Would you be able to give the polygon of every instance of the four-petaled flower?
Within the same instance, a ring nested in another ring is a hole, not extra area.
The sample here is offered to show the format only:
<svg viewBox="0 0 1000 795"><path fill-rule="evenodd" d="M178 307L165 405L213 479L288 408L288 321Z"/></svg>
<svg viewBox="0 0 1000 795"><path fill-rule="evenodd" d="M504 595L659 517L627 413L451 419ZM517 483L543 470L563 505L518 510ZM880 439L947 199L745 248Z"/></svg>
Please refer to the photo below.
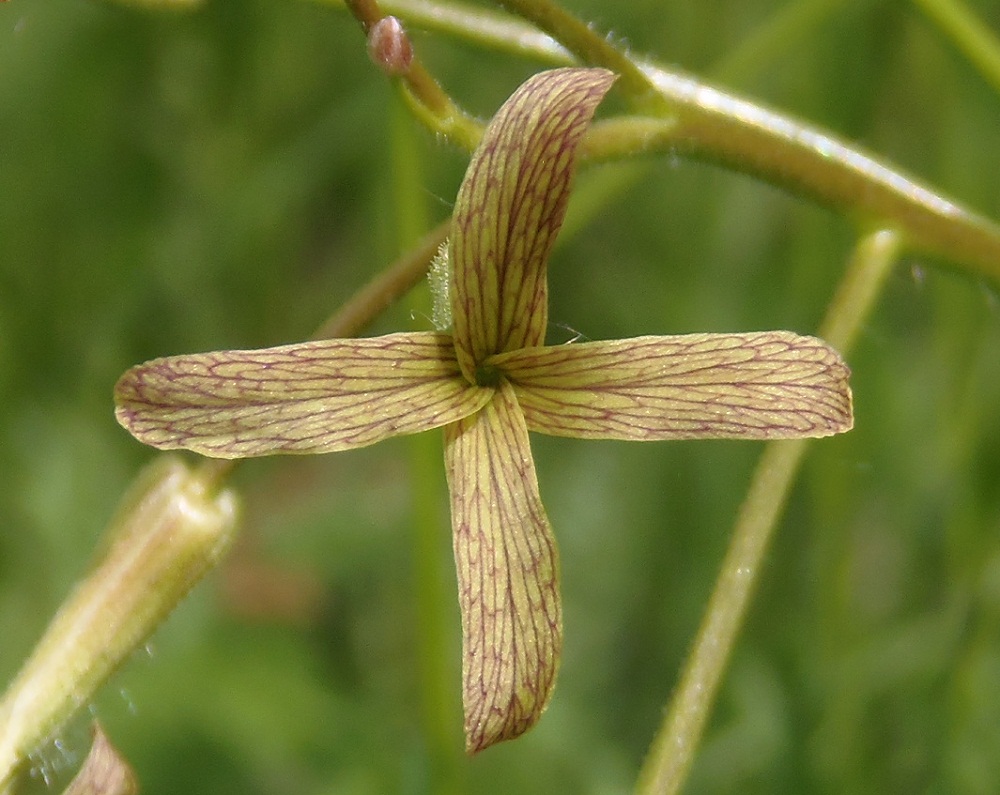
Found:
<svg viewBox="0 0 1000 795"><path fill-rule="evenodd" d="M186 448L210 456L230 458L280 453L320 453L362 447L391 436L443 427L463 632L463 690L467 747L472 752L520 734L534 724L550 698L562 643L557 547L539 496L527 431L595 439L652 440L713 437L765 439L830 435L852 427L848 370L836 352L819 340L786 332L684 335L545 345L547 318L546 262L564 216L578 144L615 76L603 69L569 68L540 73L523 84L496 114L472 158L457 198L450 237L452 332L410 332L365 339L323 340L253 351L229 351L163 358L133 367L116 386L117 418L137 439L159 448Z"/></svg>

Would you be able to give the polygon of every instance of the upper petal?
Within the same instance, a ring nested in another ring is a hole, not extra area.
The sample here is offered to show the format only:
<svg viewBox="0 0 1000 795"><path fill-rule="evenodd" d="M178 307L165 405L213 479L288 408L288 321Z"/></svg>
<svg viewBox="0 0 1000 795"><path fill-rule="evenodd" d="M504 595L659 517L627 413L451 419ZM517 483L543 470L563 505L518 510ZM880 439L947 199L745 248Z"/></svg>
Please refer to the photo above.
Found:
<svg viewBox="0 0 1000 795"><path fill-rule="evenodd" d="M322 340L260 350L228 351L160 358L129 369L115 385L116 418L138 440L162 449L186 448L209 456L225 458L248 457L276 453L320 453L366 446L390 436L421 431L447 424L474 412L488 400L492 390L473 387L461 376L450 335L423 331L372 338Z"/></svg>
<svg viewBox="0 0 1000 795"><path fill-rule="evenodd" d="M475 380L475 367L489 354L543 343L547 317L546 262L565 213L577 146L596 108L614 80L614 74L604 69L565 68L538 73L520 86L494 116L472 158L457 197L451 235L452 278L451 293L455 339L461 368L471 382Z"/></svg>
<svg viewBox="0 0 1000 795"><path fill-rule="evenodd" d="M739 334L694 334L572 344L515 351L488 359L514 383L529 429L559 436L633 440L692 438L750 438L763 439L825 436L851 429L853 422L848 369L836 351L819 339L781 331Z"/></svg>
<svg viewBox="0 0 1000 795"><path fill-rule="evenodd" d="M463 633L463 694L467 751L473 752L523 733L537 721L551 694L562 643L557 548L540 499L526 426L510 384L502 383L492 400L481 411L445 428L446 466L450 494Z"/></svg>

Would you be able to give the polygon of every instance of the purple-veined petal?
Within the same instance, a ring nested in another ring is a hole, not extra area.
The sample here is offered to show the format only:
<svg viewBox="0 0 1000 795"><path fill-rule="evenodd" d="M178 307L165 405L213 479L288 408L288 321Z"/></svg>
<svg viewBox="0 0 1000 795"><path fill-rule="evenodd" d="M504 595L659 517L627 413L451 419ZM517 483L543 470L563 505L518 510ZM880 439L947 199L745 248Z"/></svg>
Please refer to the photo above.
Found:
<svg viewBox="0 0 1000 795"><path fill-rule="evenodd" d="M463 694L467 751L476 752L496 742L516 737L536 723L551 694L561 649L561 606L558 588L558 557L554 538L541 503L525 423L510 384L502 383L491 401L477 413L446 427L446 468L450 493L463 632Z"/></svg>
<svg viewBox="0 0 1000 795"><path fill-rule="evenodd" d="M366 446L390 436L419 432L451 423L479 409L489 398L491 390L470 386L459 371L451 338L446 334L422 332L395 334L375 338L322 340L259 350L227 351L160 358L129 369L115 386L116 419L138 440L161 449L185 448L208 456L224 458L249 457L275 453L323 453Z"/></svg>
<svg viewBox="0 0 1000 795"><path fill-rule="evenodd" d="M474 383L476 368L488 354L543 344L547 320L546 262L565 213L576 150L596 108L614 80L614 74L604 69L565 68L538 73L520 86L494 116L472 158L456 200L450 245L452 268L451 295L455 338L459 361L465 375Z"/></svg>
<svg viewBox="0 0 1000 795"><path fill-rule="evenodd" d="M487 360L513 381L529 430L555 435L603 439L648 440L695 438L739 438L766 439L825 436L851 429L853 422L849 370L835 350L819 339L781 331L737 334L697 334L638 338L527 349L498 355Z"/></svg>

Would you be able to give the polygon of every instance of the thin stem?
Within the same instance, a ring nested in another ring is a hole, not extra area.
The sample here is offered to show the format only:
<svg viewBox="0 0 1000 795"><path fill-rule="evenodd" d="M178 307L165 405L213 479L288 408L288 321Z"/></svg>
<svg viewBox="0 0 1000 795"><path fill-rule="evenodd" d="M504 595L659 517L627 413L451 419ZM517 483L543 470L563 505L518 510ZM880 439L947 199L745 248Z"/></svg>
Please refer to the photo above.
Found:
<svg viewBox="0 0 1000 795"><path fill-rule="evenodd" d="M703 620L662 726L654 740L639 777L637 791L643 795L678 792L687 777L741 626L768 547L810 440L803 439L769 442L756 469L733 530L733 536ZM861 324L869 314L900 250L901 238L895 231L879 230L863 237L855 250L840 287L821 327L821 335L844 353L851 348Z"/></svg>
<svg viewBox="0 0 1000 795"><path fill-rule="evenodd" d="M393 13L403 16L418 26L455 36L502 52L521 57L534 57L544 62L559 65L573 65L578 60L564 47L547 34L509 14L485 8L471 7L460 3L418 0L388 0L382 4Z"/></svg>
<svg viewBox="0 0 1000 795"><path fill-rule="evenodd" d="M976 17L974 13L958 0L913 0L953 43L960 52L973 64L996 91L1000 92L1000 39Z"/></svg>
<svg viewBox="0 0 1000 795"><path fill-rule="evenodd" d="M706 160L721 161L734 169L758 175L834 207L843 213L866 220L870 225L898 228L908 249L964 266L965 270L1000 283L1000 228L994 222L973 213L855 147L846 144L812 126L792 120L694 80L658 70L651 70L659 87L675 100L679 116L671 118L624 117L594 124L582 150L589 160L605 160L638 153L686 153Z"/></svg>
<svg viewBox="0 0 1000 795"><path fill-rule="evenodd" d="M436 434L417 434L408 438L407 443L412 496L410 520L413 549L413 589L416 617L415 636L422 719L422 739L425 744L429 768L429 778L435 792L443 794L465 792L462 779L461 736L462 714L456 684L459 680L457 648L452 642L455 610L448 610L456 604L453 579L441 547L447 544L448 519L442 512L440 498L442 485L440 477L442 454L440 437Z"/></svg>
<svg viewBox="0 0 1000 795"><path fill-rule="evenodd" d="M450 35L501 52L520 57L533 58L552 65L571 65L579 62L570 52L547 34L509 14L442 0L382 0L381 7L388 13L403 19L417 27ZM345 7L345 0L317 0L326 5Z"/></svg>
<svg viewBox="0 0 1000 795"><path fill-rule="evenodd" d="M474 148L482 134L482 127L474 118L467 114L448 96L414 54L408 70L398 78L405 90L404 95L410 103L416 115L433 130L469 149ZM370 30L384 15L376 0L346 0L346 7L360 23L366 36Z"/></svg>
<svg viewBox="0 0 1000 795"><path fill-rule="evenodd" d="M871 225L898 228L907 247L962 265L964 269L1000 282L1000 230L995 223L969 211L930 188L892 168L857 147L849 145L815 127L774 112L696 80L656 68L648 68L658 88L675 102L680 118L675 142L677 150L708 160L718 161L810 196L846 214L865 220Z"/></svg>
<svg viewBox="0 0 1000 795"><path fill-rule="evenodd" d="M846 356L852 350L861 327L870 314L892 266L900 254L903 240L897 231L888 229L878 229L865 235L860 239L836 294L819 329L819 335Z"/></svg>
<svg viewBox="0 0 1000 795"><path fill-rule="evenodd" d="M157 528L165 527L164 541L149 542L150 560L141 559L140 573L133 573L137 557L128 557L128 577L106 575L108 567L118 566L114 553L68 598L20 675L0 700L0 793L7 793L15 772L29 752L56 728L66 722L125 657L144 641L155 625L178 605L191 586L222 559L224 545L218 542L222 524L230 528L229 509L225 521L214 518L222 509L176 509L177 479L193 485L199 501L211 506L228 506L231 497L222 497L222 486L238 462L205 460L193 474L181 476L175 457L161 455L139 479L108 535L116 538L157 532ZM354 336L426 274L428 264L450 228L450 218L426 235L414 249L369 283L321 327L315 337ZM128 580L127 598L113 592L110 599L104 597L99 630L78 631L77 613L92 614L90 592ZM158 477L166 470L164 497L138 499L135 495L148 489L152 472ZM195 525L195 543L185 546L188 527L197 524L191 517L211 524L212 533L204 533ZM206 552L201 545L203 536L211 547ZM160 575L164 559L172 561ZM82 660L97 660L84 668ZM169 555L182 555L181 564ZM77 633L65 640L68 631ZM159 583L152 591L149 583Z"/></svg>
<svg viewBox="0 0 1000 795"><path fill-rule="evenodd" d="M425 276L430 262L441 244L448 236L451 223L450 218L442 222L423 237L415 247L374 278L353 296L312 335L312 339L342 338L356 336L395 301L407 292Z"/></svg>
<svg viewBox="0 0 1000 795"><path fill-rule="evenodd" d="M655 108L661 111L670 111L669 107L657 101L656 94L649 78L630 57L618 49L605 38L597 34L593 28L549 0L497 0L499 4L534 24L564 46L584 64L599 65L618 73L619 77L618 87L636 103L637 107L648 110Z"/></svg>
<svg viewBox="0 0 1000 795"><path fill-rule="evenodd" d="M680 119L673 136L656 139L673 153L681 152L724 163L733 168L764 177L879 226L899 228L908 245L945 259L959 259L1000 284L1000 230L991 222L968 211L911 178L882 164L874 157L800 121L776 113L687 76L650 65L638 65L588 26L547 0L499 0L504 5L540 27L586 63L598 63L621 73L619 86L646 107L669 117L675 113ZM650 81L666 102L656 106L646 100ZM634 73L641 67L647 79L641 80Z"/></svg>

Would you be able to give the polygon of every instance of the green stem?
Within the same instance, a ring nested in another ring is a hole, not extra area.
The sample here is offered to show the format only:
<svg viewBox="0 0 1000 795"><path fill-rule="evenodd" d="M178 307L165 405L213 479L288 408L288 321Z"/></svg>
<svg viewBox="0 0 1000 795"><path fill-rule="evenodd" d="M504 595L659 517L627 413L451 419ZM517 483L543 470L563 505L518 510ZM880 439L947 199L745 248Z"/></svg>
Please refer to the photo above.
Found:
<svg viewBox="0 0 1000 795"><path fill-rule="evenodd" d="M384 11L418 27L452 36L487 48L519 57L532 58L551 65L574 65L579 60L550 36L509 14L445 0L383 0L380 4ZM315 0L326 5L345 9L347 4L344 0Z"/></svg>
<svg viewBox="0 0 1000 795"><path fill-rule="evenodd" d="M676 691L671 699L665 722L655 737L639 775L637 791L641 795L671 795L680 791L693 763L743 620L766 551L776 523L805 452L807 439L769 442L760 460L734 529L733 537L700 628Z"/></svg>
<svg viewBox="0 0 1000 795"><path fill-rule="evenodd" d="M892 229L878 229L863 236L858 243L839 288L819 329L819 335L846 356L852 351L861 327L870 314L893 264L900 254L902 243L900 235Z"/></svg>
<svg viewBox="0 0 1000 795"><path fill-rule="evenodd" d="M870 225L899 229L907 249L965 266L965 270L1000 283L1000 226L975 214L868 155L811 126L784 117L702 83L655 70L658 85L675 100L679 117L663 119L629 116L593 124L582 150L588 160L604 160L642 153L684 153L723 162L737 170L752 173L814 198Z"/></svg>
<svg viewBox="0 0 1000 795"><path fill-rule="evenodd" d="M600 65L619 74L618 87L640 107L647 110L656 109L669 112L670 107L656 101L656 93L647 74L628 56L595 32L593 28L549 0L497 0L498 4L508 9L532 23L562 44L584 64Z"/></svg>
<svg viewBox="0 0 1000 795"><path fill-rule="evenodd" d="M140 476L107 534L116 540L110 553L66 601L23 669L0 700L0 793L7 794L19 767L36 747L74 715L127 656L145 640L159 622L179 604L191 586L218 563L232 526L230 498L221 489L237 462L206 460L189 475L173 456L161 455ZM414 249L365 286L317 331L316 337L356 335L425 275L429 262L450 229L450 218L426 235ZM197 502L197 510L187 504Z"/></svg>
<svg viewBox="0 0 1000 795"><path fill-rule="evenodd" d="M637 791L643 795L678 792L687 777L746 612L765 555L810 440L802 439L771 442L766 446L734 526L733 535L705 615L664 722L652 744L639 777ZM901 237L891 230L879 230L861 238L819 333L842 352L849 352L863 321L867 318L901 248Z"/></svg>
<svg viewBox="0 0 1000 795"><path fill-rule="evenodd" d="M1000 92L1000 39L991 31L959 0L913 0L953 43L962 54L975 66L996 91Z"/></svg>
<svg viewBox="0 0 1000 795"><path fill-rule="evenodd" d="M404 18L418 27L436 31L516 56L533 58L556 65L571 65L577 62L570 52L547 34L507 13L441 0L384 0L382 6L390 13ZM320 0L327 3L340 4L343 0Z"/></svg>
<svg viewBox="0 0 1000 795"><path fill-rule="evenodd" d="M413 587L416 611L415 636L422 715L422 730L429 763L429 782L435 792L445 795L463 792L462 779L461 736L462 714L458 696L459 671L452 661L458 659L451 626L458 626L448 608L456 605L454 581L441 548L447 545L448 518L442 514L439 496L443 490L440 475L442 454L440 438L438 434L419 434L409 438L407 443L412 496Z"/></svg>
<svg viewBox="0 0 1000 795"><path fill-rule="evenodd" d="M635 64L594 30L546 0L501 0L502 4L514 10L559 41L585 63L596 63L621 73L620 88L642 107L653 107L648 99L650 81L665 102L658 107L662 115L680 120L670 137L656 139L660 146L667 141L671 152L682 152L722 163L800 192L873 225L901 229L909 246L944 259L958 260L1000 284L1000 230L993 223L970 212L858 148L846 144L819 129L713 87L697 79L650 64ZM635 77L640 67L646 79Z"/></svg>
<svg viewBox="0 0 1000 795"><path fill-rule="evenodd" d="M312 339L342 338L356 336L394 302L407 292L425 276L430 263L441 244L448 236L451 223L450 217L439 224L422 238L413 249L402 256L386 270L379 274L363 287L313 333Z"/></svg>
<svg viewBox="0 0 1000 795"><path fill-rule="evenodd" d="M423 0L385 0L384 7L408 19L411 13L422 24L468 38L478 43L556 64L567 64L574 57L621 71L620 87L643 103L651 83L671 110L661 119L624 119L613 135L597 126L585 150L590 159L610 159L632 151L669 152L722 163L810 197L871 225L897 228L903 235L908 249L953 263L966 271L1000 284L1000 229L994 222L975 214L882 161L820 129L757 104L695 78L646 61L635 64L596 31L549 4L519 0L505 3L559 39L565 50L530 26L491 13L466 10L456 14L457 5ZM646 77L640 79L635 73L638 67Z"/></svg>
<svg viewBox="0 0 1000 795"><path fill-rule="evenodd" d="M415 114L432 130L469 149L474 149L482 133L482 126L472 117L463 111L440 86L422 64L415 54L408 69L398 79L403 87L405 96ZM345 0L346 8L359 21L365 34L384 16L377 0Z"/></svg>
<svg viewBox="0 0 1000 795"><path fill-rule="evenodd" d="M1000 229L994 223L971 212L861 150L843 142L821 130L695 80L659 69L650 69L658 88L673 100L680 116L676 140L678 150L709 160L715 160L808 195L870 225L896 228L903 234L907 247L963 265L965 269L1000 283Z"/></svg>

